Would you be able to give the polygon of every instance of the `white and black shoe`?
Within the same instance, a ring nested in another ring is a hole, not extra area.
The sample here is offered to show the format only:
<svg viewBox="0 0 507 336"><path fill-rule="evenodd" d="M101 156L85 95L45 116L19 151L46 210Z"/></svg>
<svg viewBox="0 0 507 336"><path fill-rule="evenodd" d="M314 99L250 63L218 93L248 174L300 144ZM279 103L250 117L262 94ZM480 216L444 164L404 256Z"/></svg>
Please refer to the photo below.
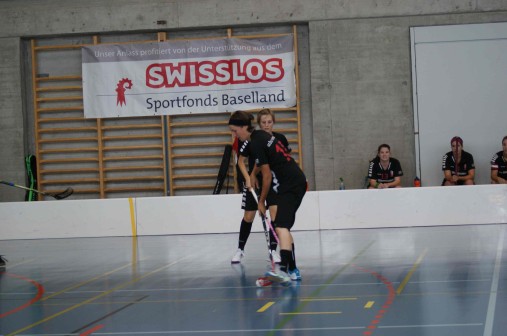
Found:
<svg viewBox="0 0 507 336"><path fill-rule="evenodd" d="M266 277L271 281L276 282L282 285L283 286L287 287L291 285L291 279L288 274L280 270L276 271L269 271L265 273L265 277Z"/></svg>
<svg viewBox="0 0 507 336"><path fill-rule="evenodd" d="M244 251L238 248L236 252L232 258L231 261L232 264L239 263L241 262L241 260L244 256Z"/></svg>

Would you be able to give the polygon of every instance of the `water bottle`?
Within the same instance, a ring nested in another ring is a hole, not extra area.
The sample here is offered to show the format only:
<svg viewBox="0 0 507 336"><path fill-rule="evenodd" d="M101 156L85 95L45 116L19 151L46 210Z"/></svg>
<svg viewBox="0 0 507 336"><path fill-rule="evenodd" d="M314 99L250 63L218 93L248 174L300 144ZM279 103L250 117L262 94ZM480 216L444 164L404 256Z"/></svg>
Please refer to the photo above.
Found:
<svg viewBox="0 0 507 336"><path fill-rule="evenodd" d="M345 188L344 181L342 177L340 177L339 182L339 190L345 190Z"/></svg>
<svg viewBox="0 0 507 336"><path fill-rule="evenodd" d="M421 183L420 179L416 176L414 179L414 187L421 187Z"/></svg>

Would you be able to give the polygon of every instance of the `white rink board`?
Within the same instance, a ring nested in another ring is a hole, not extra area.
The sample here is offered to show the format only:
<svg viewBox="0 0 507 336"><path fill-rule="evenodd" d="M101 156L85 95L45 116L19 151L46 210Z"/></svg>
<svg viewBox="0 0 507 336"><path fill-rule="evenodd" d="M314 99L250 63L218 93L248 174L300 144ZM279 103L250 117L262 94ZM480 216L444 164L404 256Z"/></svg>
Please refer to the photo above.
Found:
<svg viewBox="0 0 507 336"><path fill-rule="evenodd" d="M433 187L363 190L347 190L339 192L320 192L321 229L364 228L423 226L473 224L507 223L507 185L479 185L477 186L440 187Z"/></svg>
<svg viewBox="0 0 507 336"><path fill-rule="evenodd" d="M128 199L78 200L0 203L0 240L18 239L126 236L131 236L135 227L137 235L159 235L215 233L237 233L243 216L240 194L224 195L163 197L133 199L132 217ZM355 190L308 192L297 214L294 231L305 230L422 226L472 224L507 223L507 185L481 185L457 187L431 187L378 190ZM262 231L262 225L257 215L253 227L254 232Z"/></svg>
<svg viewBox="0 0 507 336"><path fill-rule="evenodd" d="M204 233L220 233L239 232L240 224L243 217L243 210L241 210L241 193L231 195L201 196L183 196L148 198L140 198L136 200L137 235L195 234ZM319 230L318 193L311 192L306 195L298 212L294 230ZM252 232L261 232L263 228L259 216L256 216L252 228Z"/></svg>
<svg viewBox="0 0 507 336"><path fill-rule="evenodd" d="M89 237L128 236L132 235L132 229L128 199L111 199L109 200L72 200L0 203L0 240L19 239L62 238Z"/></svg>
<svg viewBox="0 0 507 336"><path fill-rule="evenodd" d="M241 194L233 194L231 195L199 196L181 196L146 198L138 198L136 201L136 209L137 229L138 235L194 234L203 233L218 233L233 232L239 230L239 227L243 213L240 207L241 203Z"/></svg>

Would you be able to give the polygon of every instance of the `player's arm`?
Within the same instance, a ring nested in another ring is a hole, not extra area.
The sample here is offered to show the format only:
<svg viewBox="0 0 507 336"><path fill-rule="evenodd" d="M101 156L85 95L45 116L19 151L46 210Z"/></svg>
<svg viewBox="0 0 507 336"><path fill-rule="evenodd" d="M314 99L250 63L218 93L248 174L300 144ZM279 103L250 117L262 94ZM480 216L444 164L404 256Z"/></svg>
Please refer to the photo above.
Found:
<svg viewBox="0 0 507 336"><path fill-rule="evenodd" d="M272 176L269 164L264 164L258 168L260 169L260 170L262 174L262 187L261 194L259 198L259 211L260 211L264 214L266 213L266 209L265 204L267 197L268 194L271 187L272 180Z"/></svg>
<svg viewBox="0 0 507 336"><path fill-rule="evenodd" d="M462 181L471 180L473 181L475 176L475 169L470 169L469 171L468 169L467 175L463 176L458 176L458 180L464 180Z"/></svg>
<svg viewBox="0 0 507 336"><path fill-rule="evenodd" d="M496 183L500 184L503 182L499 181L502 179L498 177L498 170L496 169L491 169L491 180L495 182Z"/></svg>
<svg viewBox="0 0 507 336"><path fill-rule="evenodd" d="M454 182L452 177L452 173L450 169L446 169L445 171L444 169L444 177L446 181L450 182Z"/></svg>
<svg viewBox="0 0 507 336"><path fill-rule="evenodd" d="M394 176L394 181L386 184L388 188L389 187L396 187L400 185L401 184L401 180L400 176L396 176L395 178Z"/></svg>
<svg viewBox="0 0 507 336"><path fill-rule="evenodd" d="M445 181L455 184L457 180L457 175L455 178L452 174L451 165L451 156L448 156L447 154L443 156L442 163L442 170L444 173L444 177Z"/></svg>
<svg viewBox="0 0 507 336"><path fill-rule="evenodd" d="M256 189L260 189L259 182L257 178L257 176L261 170L260 169L257 165L254 165L254 166L250 174L250 180L252 184L252 186L256 188Z"/></svg>
<svg viewBox="0 0 507 336"><path fill-rule="evenodd" d="M376 179L370 178L369 181L370 187L373 188L378 188L379 183L378 183Z"/></svg>
<svg viewBox="0 0 507 336"><path fill-rule="evenodd" d="M250 189L251 185L250 177L246 168L245 162L246 158L245 156L239 155L238 162L238 166L242 175L243 175L245 182L245 186Z"/></svg>
<svg viewBox="0 0 507 336"><path fill-rule="evenodd" d="M372 178L375 176L374 167L374 162L372 161L370 161L368 170L369 186L369 187L374 188L378 188L379 184L379 181L378 183L377 179Z"/></svg>
<svg viewBox="0 0 507 336"><path fill-rule="evenodd" d="M498 176L499 164L496 163L496 155L491 162L491 175L490 175L492 182L494 182L500 184L506 184L507 182L507 180Z"/></svg>

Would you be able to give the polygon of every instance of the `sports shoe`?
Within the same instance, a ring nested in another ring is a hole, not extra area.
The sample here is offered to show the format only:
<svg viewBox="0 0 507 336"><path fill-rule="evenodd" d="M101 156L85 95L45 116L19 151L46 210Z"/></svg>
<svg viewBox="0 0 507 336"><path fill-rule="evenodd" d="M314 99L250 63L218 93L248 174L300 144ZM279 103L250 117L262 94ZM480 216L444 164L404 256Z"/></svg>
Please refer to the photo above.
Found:
<svg viewBox="0 0 507 336"><path fill-rule="evenodd" d="M269 280L271 280L275 282L277 282L285 286L286 286L290 285L291 281L291 278L285 272L281 271L276 272L274 271L269 271L265 273L265 276L269 278Z"/></svg>
<svg viewBox="0 0 507 336"><path fill-rule="evenodd" d="M288 272L289 276L292 281L301 281L302 279L300 272L298 268L295 268L295 269L291 271L290 269Z"/></svg>
<svg viewBox="0 0 507 336"><path fill-rule="evenodd" d="M238 248L236 252L232 258L231 261L231 263L240 263L242 258L244 257L244 251Z"/></svg>
<svg viewBox="0 0 507 336"><path fill-rule="evenodd" d="M5 267L7 260L6 258L1 255L0 256L0 267Z"/></svg>
<svg viewBox="0 0 507 336"><path fill-rule="evenodd" d="M273 260L276 264L280 264L281 262L281 258L277 251L275 250L270 250L270 253L273 259Z"/></svg>

